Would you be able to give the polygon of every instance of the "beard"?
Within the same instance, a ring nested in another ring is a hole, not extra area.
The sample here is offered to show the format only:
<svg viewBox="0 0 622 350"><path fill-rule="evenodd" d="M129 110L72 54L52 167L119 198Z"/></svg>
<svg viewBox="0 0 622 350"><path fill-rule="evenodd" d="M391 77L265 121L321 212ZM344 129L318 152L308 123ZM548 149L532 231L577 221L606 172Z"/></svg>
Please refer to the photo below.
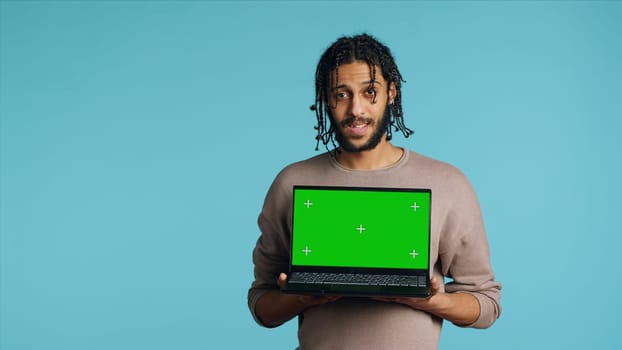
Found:
<svg viewBox="0 0 622 350"><path fill-rule="evenodd" d="M387 105L379 123L375 123L372 118L355 117L351 117L341 122L339 126L335 128L335 138L339 145L344 151L356 153L373 149L378 145L389 128L390 122L390 111ZM357 122L364 122L373 127L375 127L375 129L367 142L361 146L354 145L343 133L341 128L342 128ZM330 119L335 124L334 120Z"/></svg>

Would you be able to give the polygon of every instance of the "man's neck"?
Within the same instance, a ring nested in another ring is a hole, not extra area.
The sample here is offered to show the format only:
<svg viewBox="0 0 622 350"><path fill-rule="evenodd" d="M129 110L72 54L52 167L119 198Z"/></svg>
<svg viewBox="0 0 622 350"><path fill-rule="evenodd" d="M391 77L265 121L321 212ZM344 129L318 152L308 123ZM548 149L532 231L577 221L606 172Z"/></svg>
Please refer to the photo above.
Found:
<svg viewBox="0 0 622 350"><path fill-rule="evenodd" d="M357 170L372 170L385 168L394 164L400 160L403 154L404 150L394 146L387 141L383 141L371 150L359 152L348 152L340 149L336 155L336 159L338 163L347 168Z"/></svg>

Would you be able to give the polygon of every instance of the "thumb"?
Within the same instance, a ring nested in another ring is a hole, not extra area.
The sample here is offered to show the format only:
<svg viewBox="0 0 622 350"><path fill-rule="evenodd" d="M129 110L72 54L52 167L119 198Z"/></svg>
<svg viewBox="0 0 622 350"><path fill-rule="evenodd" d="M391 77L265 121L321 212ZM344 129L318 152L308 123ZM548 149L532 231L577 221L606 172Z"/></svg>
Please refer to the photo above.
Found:
<svg viewBox="0 0 622 350"><path fill-rule="evenodd" d="M285 287L286 282L287 278L287 275L284 273L280 273L277 282L277 284L281 289Z"/></svg>

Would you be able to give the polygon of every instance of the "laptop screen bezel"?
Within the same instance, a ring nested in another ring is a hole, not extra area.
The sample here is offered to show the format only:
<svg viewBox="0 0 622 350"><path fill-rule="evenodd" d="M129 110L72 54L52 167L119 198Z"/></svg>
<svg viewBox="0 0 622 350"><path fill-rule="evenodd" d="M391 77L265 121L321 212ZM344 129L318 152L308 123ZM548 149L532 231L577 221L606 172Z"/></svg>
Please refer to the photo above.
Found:
<svg viewBox="0 0 622 350"><path fill-rule="evenodd" d="M432 190L428 188L405 188L383 187L353 186L338 186L316 185L294 185L292 195L291 223L292 222L290 242L289 272L329 272L375 274L419 275L429 275L430 265L431 228L432 198ZM428 254L428 258L425 269L421 268L401 268L344 266L324 266L294 265L292 259L294 251L294 215L296 199L296 189L309 190L334 190L357 191L399 192L408 192L427 193L429 197L428 224L428 244L427 248Z"/></svg>

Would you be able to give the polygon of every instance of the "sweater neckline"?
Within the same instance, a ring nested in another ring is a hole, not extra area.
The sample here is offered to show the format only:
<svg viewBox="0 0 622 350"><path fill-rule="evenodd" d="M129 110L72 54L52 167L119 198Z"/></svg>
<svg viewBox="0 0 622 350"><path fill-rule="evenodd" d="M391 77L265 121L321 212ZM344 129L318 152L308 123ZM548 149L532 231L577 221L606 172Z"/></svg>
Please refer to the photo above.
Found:
<svg viewBox="0 0 622 350"><path fill-rule="evenodd" d="M329 161L334 168L341 171L351 173L365 173L367 174L377 172L383 172L397 168L401 166L407 162L409 157L409 153L410 153L407 149L400 147L403 150L402 155L398 161L386 167L375 169L354 169L348 168L340 164L330 152L326 154L328 154Z"/></svg>

